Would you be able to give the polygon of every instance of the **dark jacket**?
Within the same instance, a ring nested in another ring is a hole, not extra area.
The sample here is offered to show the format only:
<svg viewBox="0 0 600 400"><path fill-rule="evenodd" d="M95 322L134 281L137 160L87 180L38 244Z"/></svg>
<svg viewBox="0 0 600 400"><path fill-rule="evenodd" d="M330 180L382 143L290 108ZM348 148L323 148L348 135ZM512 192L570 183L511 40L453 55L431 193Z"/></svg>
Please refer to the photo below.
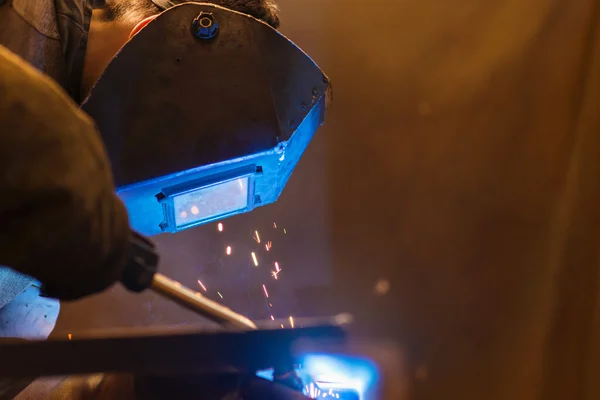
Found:
<svg viewBox="0 0 600 400"><path fill-rule="evenodd" d="M48 286L49 294L64 299L75 298L102 290L119 278L129 238L127 212L115 193L109 164L104 147L93 122L78 107L81 77L92 5L88 1L38 0L9 0L0 6L0 46L0 76L0 185L3 195L0 199L0 219L4 226L0 233L0 264L36 278ZM16 288L12 285L12 290L1 290L0 307L14 296ZM13 274L13 281L23 281L24 277ZM11 279L4 270L4 283Z"/></svg>
<svg viewBox="0 0 600 400"><path fill-rule="evenodd" d="M75 102L80 103L80 86L89 28L92 12L92 0L0 0L0 44L4 46L50 77L65 89Z"/></svg>

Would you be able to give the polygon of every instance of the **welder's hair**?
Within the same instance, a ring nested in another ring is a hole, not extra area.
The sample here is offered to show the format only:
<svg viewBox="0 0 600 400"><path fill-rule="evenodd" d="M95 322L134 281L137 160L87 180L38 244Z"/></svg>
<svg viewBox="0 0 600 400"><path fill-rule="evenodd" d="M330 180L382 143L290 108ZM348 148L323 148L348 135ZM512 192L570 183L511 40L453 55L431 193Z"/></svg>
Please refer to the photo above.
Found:
<svg viewBox="0 0 600 400"><path fill-rule="evenodd" d="M104 19L115 21L139 21L162 11L149 0L107 0L103 2L97 2L105 11ZM276 29L280 26L279 10L274 0L197 0L201 2L209 3L221 6L250 15L267 23Z"/></svg>

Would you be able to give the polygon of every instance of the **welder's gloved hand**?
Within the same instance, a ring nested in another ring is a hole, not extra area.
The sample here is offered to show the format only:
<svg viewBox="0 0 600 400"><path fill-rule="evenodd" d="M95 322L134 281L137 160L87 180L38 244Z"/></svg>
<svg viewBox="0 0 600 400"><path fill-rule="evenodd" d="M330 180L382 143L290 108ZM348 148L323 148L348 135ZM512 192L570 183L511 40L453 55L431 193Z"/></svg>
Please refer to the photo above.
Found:
<svg viewBox="0 0 600 400"><path fill-rule="evenodd" d="M126 210L115 193L109 161L94 124L63 91L59 86L0 45L0 222L0 264L39 279L43 284L47 295L61 299L74 299L101 291L120 279L128 250L130 231Z"/></svg>

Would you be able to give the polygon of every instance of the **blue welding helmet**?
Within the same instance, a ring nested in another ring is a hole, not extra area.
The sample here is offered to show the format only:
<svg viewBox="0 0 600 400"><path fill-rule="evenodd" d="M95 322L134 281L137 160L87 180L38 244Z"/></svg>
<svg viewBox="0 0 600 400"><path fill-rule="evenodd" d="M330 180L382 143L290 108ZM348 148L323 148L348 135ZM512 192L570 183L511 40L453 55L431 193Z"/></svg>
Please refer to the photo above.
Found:
<svg viewBox="0 0 600 400"><path fill-rule="evenodd" d="M200 3L184 3L167 9L130 40L114 58L92 90L82 107L96 122L106 145L111 162L118 193L128 209L131 227L146 235L177 231L252 210L256 207L274 202L280 195L297 163L319 126L323 123L330 98L330 80L303 51L269 25L248 15L210 4Z"/></svg>

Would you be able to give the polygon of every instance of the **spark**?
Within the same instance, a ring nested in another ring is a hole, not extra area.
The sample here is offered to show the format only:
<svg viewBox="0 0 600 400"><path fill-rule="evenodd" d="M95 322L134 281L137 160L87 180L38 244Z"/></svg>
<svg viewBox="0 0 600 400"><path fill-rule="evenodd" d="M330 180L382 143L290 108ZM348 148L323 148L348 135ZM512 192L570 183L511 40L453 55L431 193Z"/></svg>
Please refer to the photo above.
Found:
<svg viewBox="0 0 600 400"><path fill-rule="evenodd" d="M251 256L253 260L255 266L258 267L258 261L255 253L253 252L251 252Z"/></svg>
<svg viewBox="0 0 600 400"><path fill-rule="evenodd" d="M269 295L267 291L266 286L265 284L262 285L266 298L269 298Z"/></svg>
<svg viewBox="0 0 600 400"><path fill-rule="evenodd" d="M232 251L232 247L231 246L227 246L226 249L226 253L227 255L231 255Z"/></svg>
<svg viewBox="0 0 600 400"><path fill-rule="evenodd" d="M272 242L270 241L268 241L265 245L266 251L270 251L270 250L272 246Z"/></svg>
<svg viewBox="0 0 600 400"><path fill-rule="evenodd" d="M273 315L271 315L271 320L273 320L274 322L275 319Z"/></svg>
<svg viewBox="0 0 600 400"><path fill-rule="evenodd" d="M274 221L273 226L276 230L277 226L275 222Z"/></svg>
<svg viewBox="0 0 600 400"><path fill-rule="evenodd" d="M72 334L69 333L68 336L68 340L71 340L72 338Z"/></svg>
<svg viewBox="0 0 600 400"><path fill-rule="evenodd" d="M289 317L291 327L294 328L294 320L292 316Z"/></svg>
<svg viewBox="0 0 600 400"><path fill-rule="evenodd" d="M198 215L199 213L199 208L195 205L191 207L191 213L194 215Z"/></svg>
<svg viewBox="0 0 600 400"><path fill-rule="evenodd" d="M269 305L270 307L274 307L273 306L270 302Z"/></svg>
<svg viewBox="0 0 600 400"><path fill-rule="evenodd" d="M218 224L217 228L219 232L222 232L224 228L222 223L218 223Z"/></svg>
<svg viewBox="0 0 600 400"><path fill-rule="evenodd" d="M204 291L207 291L206 286L205 288L204 284L199 280L197 281L200 286L201 286Z"/></svg>
<svg viewBox="0 0 600 400"><path fill-rule="evenodd" d="M187 218L188 215L186 211L181 211L180 216L183 219Z"/></svg>
<svg viewBox="0 0 600 400"><path fill-rule="evenodd" d="M219 293L221 292L217 292L218 295L222 298L224 297Z"/></svg>
<svg viewBox="0 0 600 400"><path fill-rule="evenodd" d="M279 266L278 262L276 262L274 263L276 270L276 272L279 272L281 270Z"/></svg>
<svg viewBox="0 0 600 400"><path fill-rule="evenodd" d="M283 330L284 326L283 323L282 325L281 323L280 325Z"/></svg>
<svg viewBox="0 0 600 400"><path fill-rule="evenodd" d="M274 271L272 271L272 275L276 281L277 279L278 281L278 272Z"/></svg>
<svg viewBox="0 0 600 400"><path fill-rule="evenodd" d="M283 230L285 235L286 233L287 235L287 232L285 228Z"/></svg>
<svg viewBox="0 0 600 400"><path fill-rule="evenodd" d="M256 229L255 233L254 240L258 242L256 243L260 243L260 238L259 233Z"/></svg>

